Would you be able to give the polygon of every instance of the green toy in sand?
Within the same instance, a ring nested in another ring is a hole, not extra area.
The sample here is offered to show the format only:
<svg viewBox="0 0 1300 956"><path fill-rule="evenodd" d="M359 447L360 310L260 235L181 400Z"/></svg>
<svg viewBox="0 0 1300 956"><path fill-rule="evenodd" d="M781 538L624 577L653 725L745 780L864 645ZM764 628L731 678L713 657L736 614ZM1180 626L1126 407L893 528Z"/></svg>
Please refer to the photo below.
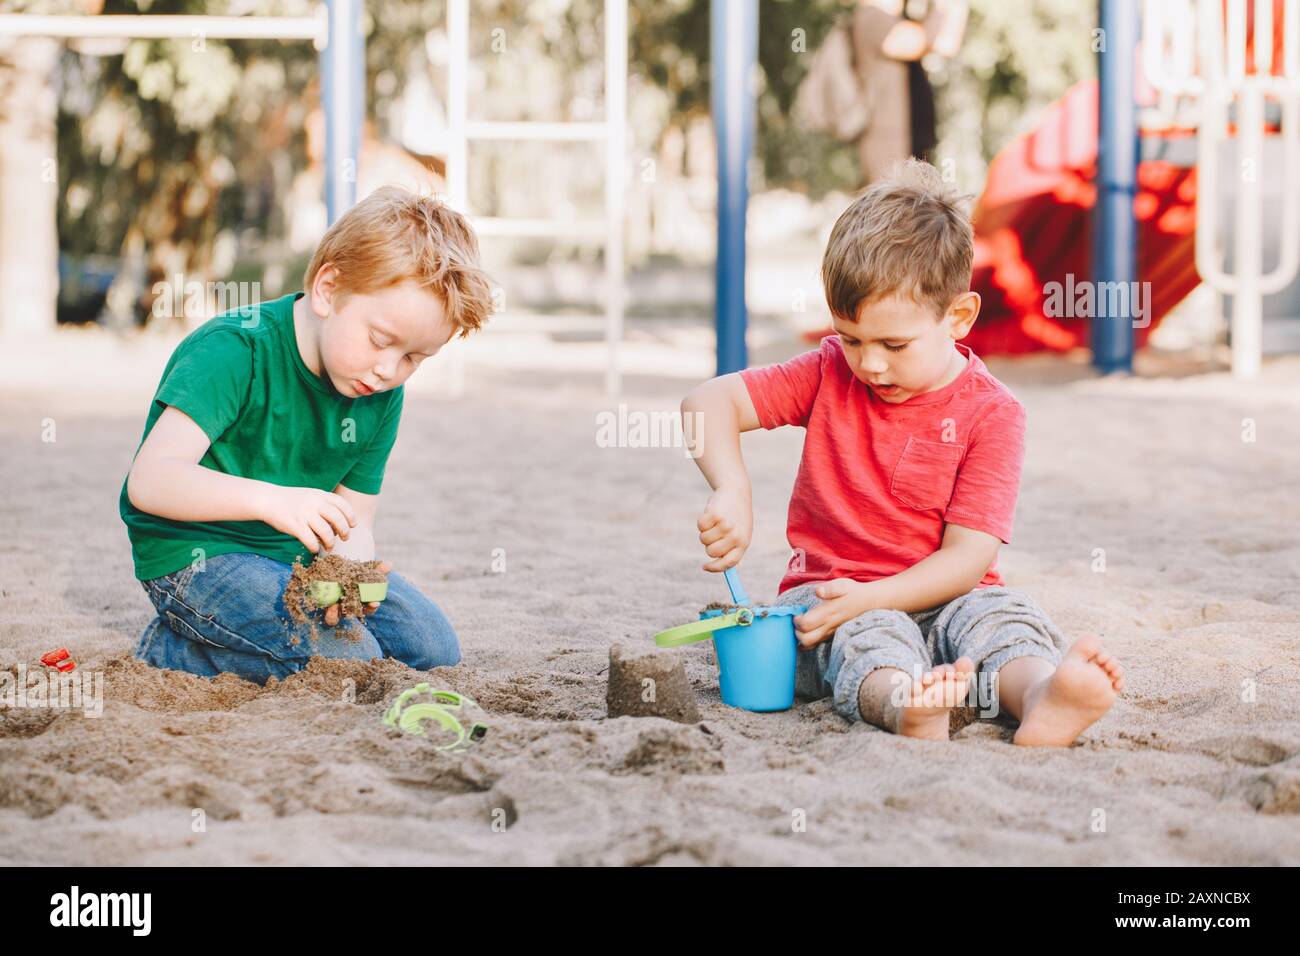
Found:
<svg viewBox="0 0 1300 956"><path fill-rule="evenodd" d="M471 698L450 690L432 689L428 683L423 682L401 693L385 713L383 721L386 726L417 736L428 736L427 722L434 721L447 739L435 749L456 753L462 752L485 737L489 728L485 720L478 719L478 715L484 715L482 709ZM467 730L462 720L473 721ZM429 695L427 700L415 700L422 695Z"/></svg>

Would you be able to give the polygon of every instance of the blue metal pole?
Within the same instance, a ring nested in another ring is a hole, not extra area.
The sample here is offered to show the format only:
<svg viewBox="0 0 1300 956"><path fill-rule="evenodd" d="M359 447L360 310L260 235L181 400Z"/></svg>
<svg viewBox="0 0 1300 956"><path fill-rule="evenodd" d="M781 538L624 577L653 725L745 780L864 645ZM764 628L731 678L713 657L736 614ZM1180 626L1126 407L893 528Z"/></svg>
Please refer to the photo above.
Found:
<svg viewBox="0 0 1300 956"><path fill-rule="evenodd" d="M751 81L757 66L758 0L711 0L711 95L717 153L718 194L717 199L718 236L717 240L715 317L717 344L717 373L721 375L747 367L745 284L745 247L748 164L752 150L755 116L754 90Z"/></svg>
<svg viewBox="0 0 1300 956"><path fill-rule="evenodd" d="M1134 93L1140 5L1132 0L1099 0L1103 46L1099 54L1099 144L1097 194L1093 222L1092 251L1095 312L1090 324L1094 366L1101 372L1132 371L1134 298L1126 293L1137 279L1137 228L1133 207L1137 189L1138 135ZM1108 315L1110 301L1129 303L1121 315ZM1126 289L1125 296L1113 297L1104 291L1109 288ZM1119 288L1102 283L1124 283Z"/></svg>
<svg viewBox="0 0 1300 956"><path fill-rule="evenodd" d="M321 55L322 91L326 130L326 164L325 187L328 222L332 224L355 203L361 125L364 114L365 76L364 40L361 28L361 11L364 0L328 0L328 42Z"/></svg>

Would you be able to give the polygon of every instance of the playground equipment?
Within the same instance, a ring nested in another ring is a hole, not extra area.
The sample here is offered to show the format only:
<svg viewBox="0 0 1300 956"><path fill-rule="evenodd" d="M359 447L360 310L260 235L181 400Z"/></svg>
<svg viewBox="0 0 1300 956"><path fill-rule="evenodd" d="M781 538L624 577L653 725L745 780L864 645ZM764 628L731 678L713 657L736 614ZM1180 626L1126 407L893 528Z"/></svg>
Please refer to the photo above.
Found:
<svg viewBox="0 0 1300 956"><path fill-rule="evenodd" d="M1248 379L1258 374L1263 348L1263 297L1281 291L1296 279L1300 254L1300 0L1255 0L1253 22L1248 24L1246 0L1154 0L1147 0L1145 7L1146 40L1142 56L1149 83L1163 94L1192 98L1198 106L1197 147L1198 202L1195 251L1198 273L1218 292L1232 296L1231 341L1233 376ZM1263 272L1263 194L1267 97L1280 102L1281 132L1284 154L1280 244L1277 264L1268 274ZM1231 274L1222 263L1224 250L1219 249L1221 165L1230 136L1230 120L1235 128L1237 172ZM1279 5L1283 12L1281 25L1274 15ZM1229 117L1229 107L1236 102L1236 115Z"/></svg>
<svg viewBox="0 0 1300 956"><path fill-rule="evenodd" d="M364 57L360 18L362 0L329 0L316 17L257 17L164 15L51 16L27 14L0 14L0 36L73 38L248 39L311 40L320 52L326 127L326 198L329 222L333 222L355 202L357 161L364 104Z"/></svg>
<svg viewBox="0 0 1300 956"><path fill-rule="evenodd" d="M993 160L975 216L976 243L973 287L984 299L983 317L965 341L979 352L1011 353L1092 345L1094 365L1102 372L1129 370L1134 346L1143 344L1157 321L1203 279L1219 292L1232 296L1231 334L1233 374L1244 379L1257 374L1265 345L1300 348L1300 283L1295 283L1300 247L1300 9L1300 0L1146 0L1141 8L1132 0L1101 0L1097 81L1082 81L1046 110L1034 130L1006 145ZM1091 280L1099 310L1088 319L1062 318L1043 312L1047 285L1074 284L1075 277ZM743 355L744 313L731 314L720 267L717 318L720 372L735 370L728 356ZM1126 306L1112 307L1111 291L1148 288L1150 299L1141 318ZM1278 138L1269 136L1271 100L1281 104L1281 155L1265 177L1265 160ZM1273 270L1263 275L1263 230L1277 220L1279 258ZM731 244L743 242L743 215L719 231L720 262ZM1134 98L1157 94L1159 103L1144 114L1161 118L1158 130L1139 122ZM1286 290L1280 319L1262 323L1263 298ZM1228 204L1234 211L1227 268L1219 241ZM1221 177L1225 148L1234 142L1240 176ZM741 122L727 111L752 107L743 103L718 109L720 128ZM1092 219L1091 262L1082 238ZM719 177L733 176L735 163L719 164ZM1265 193L1276 181L1282 185L1276 201ZM1185 161L1178 156L1184 144L1195 145Z"/></svg>
<svg viewBox="0 0 1300 956"><path fill-rule="evenodd" d="M605 118L603 122L492 122L472 120L467 116L469 58L469 0L448 0L447 17L450 57L448 67L448 192L450 205L469 218L480 236L542 236L602 241L605 276L605 331L607 348L606 391L613 396L621 391L620 345L623 337L625 300L624 229L624 166L626 158L627 0L606 0L604 7L605 57ZM605 180L603 220L577 221L473 216L468 200L468 145L471 141L493 141L604 142Z"/></svg>
<svg viewBox="0 0 1300 956"><path fill-rule="evenodd" d="M1143 75L1162 99L1190 102L1196 136L1195 180L1146 187L1162 200L1174 189L1197 193L1194 264L1205 282L1232 299L1231 333L1233 374L1245 378L1257 374L1263 349L1263 299L1290 286L1300 267L1300 0L1144 0L1140 26L1133 0L1102 0L1096 144L1096 197L1091 279L1110 288L1158 273L1163 288L1152 288L1156 319L1191 286L1180 268L1177 238L1155 237L1135 220L1133 205L1144 188L1134 101L1139 31ZM605 0L605 118L601 123L483 122L467 117L470 0L448 0L449 50L448 201L470 218L481 235L570 237L603 242L605 269L606 390L615 395L621 390L620 348L624 324L623 199L626 132L627 1ZM312 40L320 51L326 118L326 200L331 223L355 201L361 119L364 113L364 47L359 23L363 0L329 0L316 17L88 16L0 15L0 36L107 38L143 37ZM745 232L748 166L753 146L758 17L757 0L711 0L713 114L718 151L718 228L715 318L718 374L746 367ZM605 206L603 220L565 221L476 217L468 207L468 146L477 140L570 142L597 141L605 143ZM1280 103L1283 163L1279 260L1264 274L1262 227L1270 210L1262 189L1269 101ZM1103 310L1090 325L1094 362L1102 371L1125 370L1147 331L1128 314L1108 314ZM1026 207L1034 197L1013 195L1003 232L1044 225L1045 217ZM1219 192L1230 183L1236 188L1229 267L1219 243L1222 221ZM1222 176L1224 148L1234 141L1239 176ZM1025 242L1026 261L1004 261L1003 275L1031 266ZM991 341L1015 339L985 327L974 336ZM1026 308L1026 289L997 288ZM1072 338L1058 329L1046 329L1060 341ZM995 161L986 198L998 175ZM1071 109L1084 100L1066 98Z"/></svg>
<svg viewBox="0 0 1300 956"><path fill-rule="evenodd" d="M601 241L604 252L606 294L605 333L608 350L606 389L612 395L621 390L619 354L624 322L624 203L626 144L627 0L605 0L605 118L603 122L489 122L472 120L467 116L470 0L450 0L447 6L449 117L447 169L449 204L467 216L481 236L549 236ZM329 0L314 17L143 15L76 16L0 15L0 36L38 36L68 38L170 38L311 40L320 52L326 131L326 203L331 224L355 202L360 132L365 111L364 90L365 62L361 17L364 0ZM568 142L587 141L605 143L604 219L581 221L474 217L468 201L468 143L483 140ZM451 369L454 379L463 375L458 364Z"/></svg>
<svg viewBox="0 0 1300 956"><path fill-rule="evenodd" d="M1138 177L1138 140L1134 94L1136 70L1133 53L1137 42L1138 26L1137 6L1129 0L1100 0L1100 22L1105 45L1099 56L1097 191L1093 220L1092 277L1099 289L1128 288L1137 277L1137 229L1133 209ZM1111 297L1097 295L1098 308L1089 324L1094 367L1105 373L1131 371L1134 347L1132 298L1127 298L1127 306L1111 310Z"/></svg>
<svg viewBox="0 0 1300 956"><path fill-rule="evenodd" d="M717 156L718 233L715 272L715 308L717 375L738 371L747 366L745 284L746 207L748 196L748 166L752 150L755 110L754 78L757 71L758 0L711 0L711 94Z"/></svg>

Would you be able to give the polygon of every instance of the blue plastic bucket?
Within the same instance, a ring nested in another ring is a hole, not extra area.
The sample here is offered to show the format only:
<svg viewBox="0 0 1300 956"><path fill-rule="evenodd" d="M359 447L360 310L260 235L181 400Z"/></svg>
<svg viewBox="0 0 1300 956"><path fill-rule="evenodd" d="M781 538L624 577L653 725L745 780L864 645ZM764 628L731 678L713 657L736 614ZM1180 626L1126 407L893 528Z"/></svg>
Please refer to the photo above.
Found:
<svg viewBox="0 0 1300 956"><path fill-rule="evenodd" d="M806 612L806 606L781 606L702 611L700 621L662 632L655 637L656 644L665 647L679 646L712 637L719 670L719 682L722 701L729 706L760 712L785 710L793 706L797 656L794 617Z"/></svg>

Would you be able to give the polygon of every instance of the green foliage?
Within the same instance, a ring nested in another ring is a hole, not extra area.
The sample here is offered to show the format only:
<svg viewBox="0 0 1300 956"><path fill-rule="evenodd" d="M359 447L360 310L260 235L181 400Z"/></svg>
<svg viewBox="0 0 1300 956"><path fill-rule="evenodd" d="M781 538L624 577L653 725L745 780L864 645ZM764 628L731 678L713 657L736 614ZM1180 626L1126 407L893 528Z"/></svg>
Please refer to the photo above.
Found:
<svg viewBox="0 0 1300 956"><path fill-rule="evenodd" d="M1077 0L974 0L962 50L956 61L940 65L932 74L939 113L939 156L953 158L975 189L991 157L1012 137L1030 127L1036 113L1074 83L1093 74L1092 30L1096 25L1096 4ZM756 156L761 175L753 184L805 190L816 198L831 189L853 190L860 178L855 147L800 130L790 119L790 107L813 54L837 19L851 15L854 0L760 0L758 61L763 79L757 102ZM633 4L632 67L671 95L674 116L709 109L709 4L703 0L648 0Z"/></svg>
<svg viewBox="0 0 1300 956"><path fill-rule="evenodd" d="M263 234L282 235L281 204L291 175L307 166L304 121L319 97L318 53L308 41L222 41L195 36L188 40L129 40L119 55L83 56L71 49L62 58L58 149L63 190L59 227L61 248L72 255L118 251L126 247L167 245L169 267L204 268L219 230L252 228ZM384 0L380 24L370 22L367 46L368 104L381 112L403 85L405 54L444 13L421 0ZM103 14L187 14L232 15L247 12L251 5L237 0L108 0ZM266 0L255 5L259 15L309 16L315 5L309 0Z"/></svg>
<svg viewBox="0 0 1300 956"><path fill-rule="evenodd" d="M764 82L757 103L758 119L755 149L764 178L753 186L757 189L765 183L806 192L817 198L831 189L852 190L860 179L855 145L838 143L830 138L802 130L789 118L794 96L816 50L837 20L850 16L854 4L836 0L766 0L760 4L759 45L758 59Z"/></svg>
<svg viewBox="0 0 1300 956"><path fill-rule="evenodd" d="M1096 3L1077 0L974 0L960 56L932 74L939 115L939 156L954 159L968 188L978 192L989 160L1014 137L1033 128L1041 110L1079 81L1096 75L1092 40L1098 14Z"/></svg>
<svg viewBox="0 0 1300 956"><path fill-rule="evenodd" d="M295 167L303 164L303 93L316 77L316 53L308 42L221 41L196 36L186 40L127 40L121 55L83 56L69 49L62 61L58 147L63 194L59 225L61 249L73 255L166 245L168 267L203 266L217 232L274 210L265 193L274 180L273 157L287 153ZM206 3L195 0L109 0L104 14L223 14L237 11L235 3ZM267 14L304 15L311 9L305 0L262 4Z"/></svg>
<svg viewBox="0 0 1300 956"><path fill-rule="evenodd" d="M82 56L70 51L62 58L58 148L63 199L59 211L61 248L74 254L166 245L168 263L205 264L218 231L252 229L262 235L282 235L281 208L289 178L307 164L304 120L318 97L318 54L308 42L194 40L128 42L120 56ZM987 160L1009 139L1032 123L1036 112L1094 69L1090 44L1096 4L1067 0L975 0L960 58L935 72L941 139L938 155L957 159L963 180L977 190ZM593 118L600 114L603 52L602 0L474 0L471 23L471 59L487 86L471 105L476 118ZM789 119L790 106L814 52L835 19L853 8L848 0L760 0L756 189L775 185L820 195L831 189L852 190L859 179L855 148L800 131ZM637 137L652 145L668 123L680 124L709 110L709 3L705 0L634 0L629 6L629 69L636 81L664 92L665 107ZM428 31L445 23L444 3L424 0L372 0L368 7L367 100L371 116L382 119L405 85L407 64ZM252 9L247 0L107 0L103 13L235 14ZM8 0L6 7L33 12L77 12L88 0ZM263 0L255 8L262 15L308 15L312 0ZM494 43L504 35L516 57L493 57ZM575 102L584 102L593 115L564 113ZM533 115L559 103L559 115Z"/></svg>

